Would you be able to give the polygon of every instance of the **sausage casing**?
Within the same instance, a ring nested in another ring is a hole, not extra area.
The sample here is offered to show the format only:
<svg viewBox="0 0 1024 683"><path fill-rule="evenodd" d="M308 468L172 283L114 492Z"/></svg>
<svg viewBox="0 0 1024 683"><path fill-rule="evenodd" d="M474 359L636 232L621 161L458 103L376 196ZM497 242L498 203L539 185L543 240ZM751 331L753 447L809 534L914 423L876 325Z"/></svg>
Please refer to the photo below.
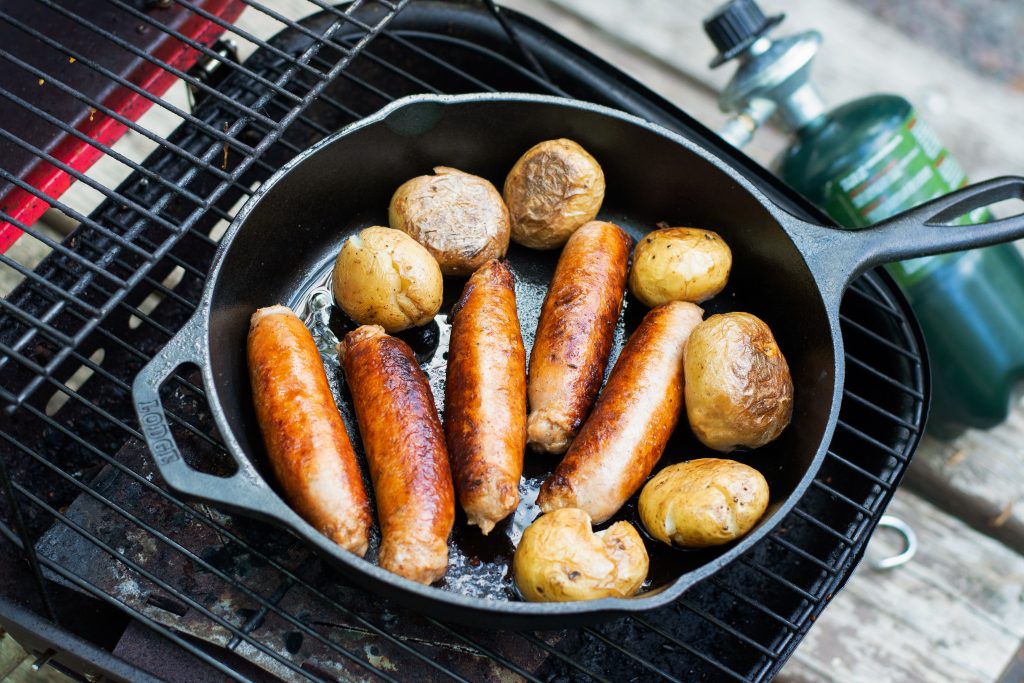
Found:
<svg viewBox="0 0 1024 683"><path fill-rule="evenodd" d="M702 320L702 309L691 303L675 301L665 304L650 311L627 342L609 378L601 398L561 462L542 486L537 501L545 512L565 507L577 507L589 513L596 524L606 521L639 489L659 459L678 419L683 400L685 347L690 334Z"/></svg>
<svg viewBox="0 0 1024 683"><path fill-rule="evenodd" d="M580 428L598 393L611 349L615 329L622 304L632 240L622 229L612 223L592 221L579 228L569 239L564 248L543 305L530 360L528 387L530 412L527 424L529 444L538 450L554 453L564 453Z"/></svg>
<svg viewBox="0 0 1024 683"><path fill-rule="evenodd" d="M454 494L444 436L428 381L407 344L386 334L382 327L366 324L349 333L337 347L350 391L372 479L382 537L378 560L380 567L406 578L425 584L433 583L444 575L448 559L447 540L454 522Z"/></svg>
<svg viewBox="0 0 1024 683"><path fill-rule="evenodd" d="M525 353L517 315L513 274L498 260L490 260L475 271L468 281L450 317L452 327L448 354L445 396L445 433L456 489L469 523L477 525L484 535L516 508L519 501L518 486L523 467L526 433Z"/></svg>
<svg viewBox="0 0 1024 683"><path fill-rule="evenodd" d="M272 306L256 310L252 317L247 346L249 371L255 409L272 468L290 503L303 518L343 548L360 556L366 553L372 521L370 506L353 449L330 390L323 365L313 338L301 320L286 306Z"/></svg>

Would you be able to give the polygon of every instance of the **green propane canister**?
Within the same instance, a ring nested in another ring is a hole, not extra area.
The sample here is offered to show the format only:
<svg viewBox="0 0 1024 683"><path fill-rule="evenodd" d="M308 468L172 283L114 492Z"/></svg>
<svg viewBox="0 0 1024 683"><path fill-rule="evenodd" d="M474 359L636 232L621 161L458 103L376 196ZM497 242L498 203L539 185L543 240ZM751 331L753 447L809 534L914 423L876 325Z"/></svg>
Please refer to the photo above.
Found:
<svg viewBox="0 0 1024 683"><path fill-rule="evenodd" d="M777 162L776 171L782 179L826 212L840 225L857 230L967 184L966 175L907 100L895 95L867 96L828 111L808 78L809 66L820 44L820 35L812 31L781 39L769 39L766 34L784 17L766 17L752 0L733 0L705 19L705 29L719 51L712 67L738 57L741 66L719 98L722 109L738 113L721 132L724 138L740 147L764 121L773 116L796 137ZM951 440L969 427L989 428L1006 420L1017 382L1024 377L1024 258L1012 243L987 248L909 260L887 267L907 295L923 330L931 361L933 392L928 430L935 436ZM959 218L960 223L980 223L992 218L985 208Z"/></svg>

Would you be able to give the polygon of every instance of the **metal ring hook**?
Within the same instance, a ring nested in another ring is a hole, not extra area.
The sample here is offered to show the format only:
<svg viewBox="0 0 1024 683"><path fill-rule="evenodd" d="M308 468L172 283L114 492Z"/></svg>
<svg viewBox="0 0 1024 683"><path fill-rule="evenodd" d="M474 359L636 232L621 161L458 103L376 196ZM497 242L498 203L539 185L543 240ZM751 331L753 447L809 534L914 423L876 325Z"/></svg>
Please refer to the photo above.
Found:
<svg viewBox="0 0 1024 683"><path fill-rule="evenodd" d="M914 557L918 548L918 541L915 533L911 527L900 518L886 514L881 517L878 524L879 528L884 527L893 530L903 538L903 550L897 554L879 559L869 559L870 565L873 569L880 571L889 570L904 565Z"/></svg>

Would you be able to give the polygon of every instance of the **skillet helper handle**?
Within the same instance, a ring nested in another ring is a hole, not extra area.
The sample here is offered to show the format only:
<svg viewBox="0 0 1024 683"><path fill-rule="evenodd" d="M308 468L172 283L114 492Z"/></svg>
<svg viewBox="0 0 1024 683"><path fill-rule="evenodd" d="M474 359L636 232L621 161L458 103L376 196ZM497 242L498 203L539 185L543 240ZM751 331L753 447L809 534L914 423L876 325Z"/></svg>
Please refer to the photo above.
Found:
<svg viewBox="0 0 1024 683"><path fill-rule="evenodd" d="M863 259L857 271L861 272L876 265L917 257L988 246L1024 237L1024 214L1019 213L1013 216L981 224L967 225L949 225L950 222L971 211L1008 199L1024 199L1024 177L1007 176L976 183L929 201L861 231L857 236L862 238Z"/></svg>
<svg viewBox="0 0 1024 683"><path fill-rule="evenodd" d="M198 341L200 337L197 333L199 325L194 317L186 325L137 375L132 386L133 403L144 438L161 475L171 489L186 496L228 508L249 508L266 503L259 498L275 498L266 494L266 490L254 481L254 476L243 463L238 463L238 471L230 477L221 477L194 470L184 460L174 439L160 396L160 386L184 363L201 363Z"/></svg>

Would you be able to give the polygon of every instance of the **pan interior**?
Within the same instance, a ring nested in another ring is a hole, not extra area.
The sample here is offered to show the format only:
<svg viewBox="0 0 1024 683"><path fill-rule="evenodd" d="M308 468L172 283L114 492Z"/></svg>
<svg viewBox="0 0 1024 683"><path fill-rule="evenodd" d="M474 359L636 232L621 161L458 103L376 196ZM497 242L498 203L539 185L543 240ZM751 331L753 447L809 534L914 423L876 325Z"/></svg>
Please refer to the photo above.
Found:
<svg viewBox="0 0 1024 683"><path fill-rule="evenodd" d="M757 467L770 483L771 503L761 525L773 519L792 496L818 450L828 422L834 386L834 353L827 311L816 284L799 251L767 209L716 164L642 126L588 110L542 102L484 101L446 105L412 105L420 110L364 127L325 145L278 180L249 213L214 274L209 333L213 399L244 452L275 488L251 403L245 352L249 318L256 308L278 303L299 305L313 288L323 284L345 237L366 226L387 224L387 208L392 192L404 181L442 164L485 177L501 189L506 173L525 150L544 139L568 137L582 144L603 165L608 192L599 218L621 224L636 240L659 223L712 229L720 233L732 249L734 261L728 288L703 306L707 314L747 310L769 323L791 368L795 386L794 420L778 440L756 451L727 456ZM539 484L558 462L556 458L527 452L520 509L485 538L458 511L451 544L451 563L441 590L500 600L515 599L508 563L522 527L537 515L533 502ZM516 276L520 320L528 355L543 298L559 253L535 251L512 245L507 257ZM465 281L446 277L444 305L436 323L399 335L410 343L431 380L439 410L443 410L444 360L447 350L446 315ZM652 566L646 588L654 591L687 573L715 563L732 546L700 551L677 551L647 539ZM720 456L693 438L684 415L656 470L680 460ZM356 450L363 457L357 427L335 358L327 357L327 372ZM616 332L610 369L629 333L638 325L647 309L628 294ZM626 519L643 531L636 511L636 495L612 521ZM330 326L339 335L355 326L335 309Z"/></svg>

